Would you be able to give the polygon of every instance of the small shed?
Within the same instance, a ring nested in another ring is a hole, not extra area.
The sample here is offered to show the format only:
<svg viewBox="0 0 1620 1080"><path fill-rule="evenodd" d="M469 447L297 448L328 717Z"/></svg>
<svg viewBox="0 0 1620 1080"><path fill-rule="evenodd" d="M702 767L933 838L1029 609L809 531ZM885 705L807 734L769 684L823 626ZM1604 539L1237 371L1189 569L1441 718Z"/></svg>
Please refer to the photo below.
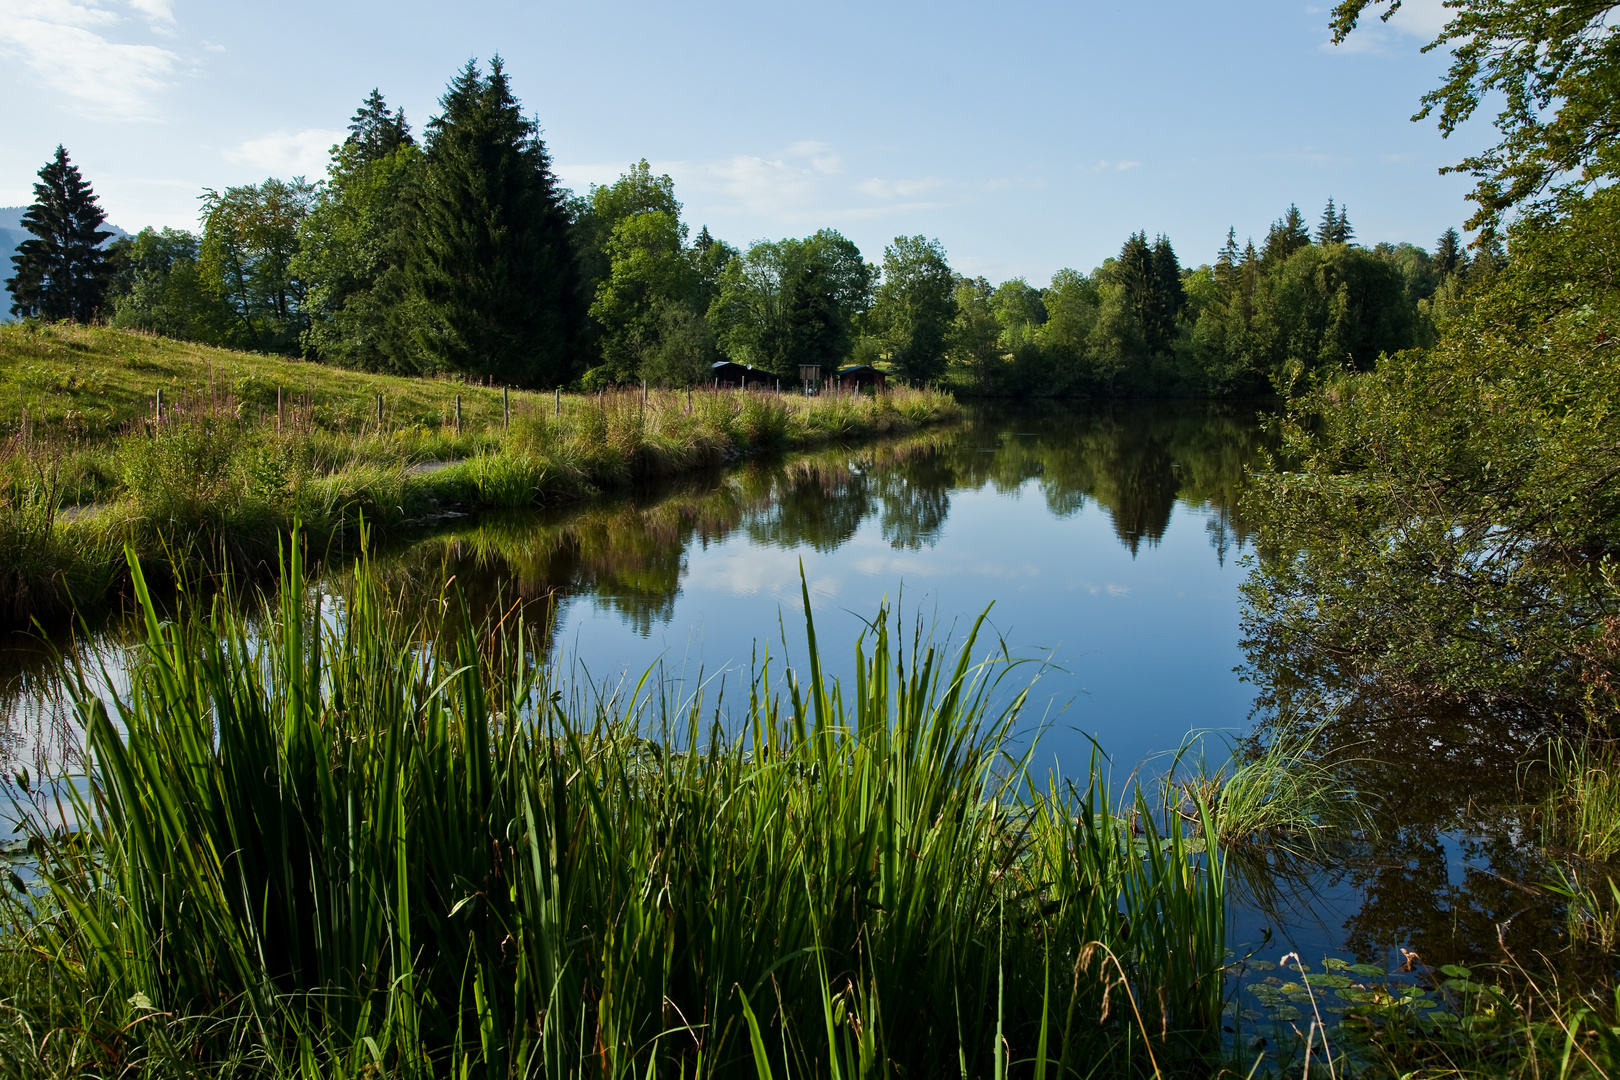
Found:
<svg viewBox="0 0 1620 1080"><path fill-rule="evenodd" d="M880 389L885 388L887 376L884 372L870 365L863 364L842 368L836 373L840 389L858 389L870 387Z"/></svg>
<svg viewBox="0 0 1620 1080"><path fill-rule="evenodd" d="M822 367L818 364L802 363L797 366L801 383L812 392L819 388L822 377Z"/></svg>
<svg viewBox="0 0 1620 1080"><path fill-rule="evenodd" d="M769 386L773 384L776 377L770 373L750 366L728 361L719 361L712 365L712 377L720 386Z"/></svg>

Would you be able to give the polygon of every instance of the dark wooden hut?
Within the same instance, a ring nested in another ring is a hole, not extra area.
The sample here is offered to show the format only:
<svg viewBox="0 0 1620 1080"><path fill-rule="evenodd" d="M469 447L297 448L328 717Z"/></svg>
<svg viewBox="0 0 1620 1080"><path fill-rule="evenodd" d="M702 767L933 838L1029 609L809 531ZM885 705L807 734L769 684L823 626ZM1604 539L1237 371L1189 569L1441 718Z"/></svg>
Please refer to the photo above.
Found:
<svg viewBox="0 0 1620 1080"><path fill-rule="evenodd" d="M870 365L854 365L840 369L837 373L838 382L841 389L860 389L869 387L880 389L886 387L886 373Z"/></svg>
<svg viewBox="0 0 1620 1080"><path fill-rule="evenodd" d="M712 377L720 386L774 386L777 377L763 370L729 361L719 361L712 365Z"/></svg>

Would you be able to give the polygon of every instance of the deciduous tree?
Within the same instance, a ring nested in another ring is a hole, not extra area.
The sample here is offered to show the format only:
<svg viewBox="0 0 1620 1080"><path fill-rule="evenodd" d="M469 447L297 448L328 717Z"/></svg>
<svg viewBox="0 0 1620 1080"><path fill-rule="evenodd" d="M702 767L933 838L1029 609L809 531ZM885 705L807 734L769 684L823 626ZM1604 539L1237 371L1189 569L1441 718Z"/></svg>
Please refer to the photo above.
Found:
<svg viewBox="0 0 1620 1080"><path fill-rule="evenodd" d="M955 278L939 241L917 236L899 237L885 249L882 282L876 292L871 321L886 356L902 377L918 382L931 382L944 372L946 341L955 312Z"/></svg>

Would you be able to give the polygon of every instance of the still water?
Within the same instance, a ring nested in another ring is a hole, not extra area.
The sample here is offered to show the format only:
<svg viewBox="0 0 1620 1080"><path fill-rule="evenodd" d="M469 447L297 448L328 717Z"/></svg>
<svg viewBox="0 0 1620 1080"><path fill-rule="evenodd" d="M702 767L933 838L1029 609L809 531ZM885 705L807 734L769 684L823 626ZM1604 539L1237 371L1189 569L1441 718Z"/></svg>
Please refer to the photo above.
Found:
<svg viewBox="0 0 1620 1080"><path fill-rule="evenodd" d="M804 660L802 577L830 672L849 678L856 635L887 601L911 628L920 620L936 641L960 645L978 614L989 612L974 658L1000 648L1035 661L1010 678L1022 687L1034 682L1023 737L1039 737L1037 760L1070 774L1086 772L1095 739L1121 778L1201 730L1238 734L1247 724L1253 693L1238 677L1238 595L1244 539L1230 512L1243 469L1260 447L1255 409L1164 404L1079 412L1071 409L981 411L963 426L895 442L765 461L621 502L477 524L418 546L407 558L418 560L427 579L443 559L472 593L492 599L498 585L557 599L553 648L573 669L599 681L636 680L649 669L686 686L744 678L764 649L795 664Z"/></svg>
<svg viewBox="0 0 1620 1080"><path fill-rule="evenodd" d="M1257 462L1265 445L1259 405L1147 403L1106 407L981 408L962 424L889 442L745 462L731 469L619 498L545 512L465 521L397 545L380 557L381 570L430 598L448 570L475 611L507 610L518 599L553 618L547 648L572 679L634 684L644 673L684 694L703 684L709 701L739 686L768 648L775 667L805 660L802 579L831 676L850 678L855 637L885 603L940 642L961 643L978 614L988 612L975 657L1002 649L1033 661L1011 677L1032 690L1020 733L1036 771L1085 776L1094 753L1107 754L1117 791L1132 773L1156 778L1185 745L1221 764L1237 739L1293 722L1320 725L1324 753L1341 753L1350 783L1379 808L1387 823L1377 845L1345 844L1319 865L1296 865L1270 855L1234 860L1232 945L1380 962L1410 944L1437 963L1489 957L1516 934L1526 949L1557 949L1555 920L1528 913L1523 884L1544 871L1525 856L1527 827L1511 791L1526 748L1474 718L1312 708L1280 716L1255 704L1280 675L1264 665L1264 627L1244 626L1240 587L1257 568L1235 505L1246 467ZM49 685L46 652L16 645L0 649L0 756L42 772L70 757L75 735ZM95 642L117 687L122 633L113 619Z"/></svg>

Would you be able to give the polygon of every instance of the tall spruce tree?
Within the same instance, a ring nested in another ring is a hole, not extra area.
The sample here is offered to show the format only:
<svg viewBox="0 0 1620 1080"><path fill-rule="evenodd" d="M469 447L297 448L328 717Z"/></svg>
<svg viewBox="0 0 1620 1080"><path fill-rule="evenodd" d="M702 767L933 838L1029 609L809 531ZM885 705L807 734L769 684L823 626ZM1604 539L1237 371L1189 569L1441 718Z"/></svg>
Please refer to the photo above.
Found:
<svg viewBox="0 0 1620 1080"><path fill-rule="evenodd" d="M1181 281L1179 262L1167 237L1161 234L1157 237L1152 250L1153 299L1151 326L1145 326L1146 336L1150 349L1156 353L1169 353L1176 336L1179 318L1186 305L1186 294Z"/></svg>
<svg viewBox="0 0 1620 1080"><path fill-rule="evenodd" d="M1334 200L1330 197L1316 232L1316 242L1321 245L1334 244L1348 244L1354 239L1354 232L1347 217L1347 208L1336 208Z"/></svg>
<svg viewBox="0 0 1620 1080"><path fill-rule="evenodd" d="M374 88L357 111L348 128L350 133L343 146L351 149L354 163L368 163L380 160L404 146L415 145L402 107L391 114L379 88Z"/></svg>
<svg viewBox="0 0 1620 1080"><path fill-rule="evenodd" d="M1468 258L1460 236L1455 228L1448 228L1437 240L1433 258L1436 269L1442 278L1467 270Z"/></svg>
<svg viewBox="0 0 1620 1080"><path fill-rule="evenodd" d="M114 269L101 245L114 234L100 228L107 218L91 188L59 144L52 160L37 172L41 182L34 184L35 200L21 219L22 226L35 237L22 243L13 257L14 275L5 282L14 299L10 312L16 316L91 322L102 309Z"/></svg>
<svg viewBox="0 0 1620 1080"><path fill-rule="evenodd" d="M1298 250L1310 244L1310 235L1297 205L1291 204L1285 214L1269 228L1267 236L1262 246L1260 256L1264 269L1269 270L1284 262Z"/></svg>
<svg viewBox="0 0 1620 1080"><path fill-rule="evenodd" d="M576 339L583 316L567 216L537 121L523 115L499 56L492 58L488 77L470 60L441 98L442 113L428 123L424 169L402 275L404 317L419 367L488 377L520 385L547 386L565 382L572 374Z"/></svg>
<svg viewBox="0 0 1620 1080"><path fill-rule="evenodd" d="M1123 246L1116 267L1117 278L1124 287L1142 339L1150 354L1159 355L1169 352L1175 337L1177 319L1185 303L1185 294L1179 278L1179 265L1168 239L1161 234L1150 247L1144 231L1131 235Z"/></svg>
<svg viewBox="0 0 1620 1080"><path fill-rule="evenodd" d="M1226 241L1218 253L1215 268L1216 279L1224 285L1228 284L1235 275L1242 259L1242 254L1236 243L1235 234L1235 226L1230 226Z"/></svg>

